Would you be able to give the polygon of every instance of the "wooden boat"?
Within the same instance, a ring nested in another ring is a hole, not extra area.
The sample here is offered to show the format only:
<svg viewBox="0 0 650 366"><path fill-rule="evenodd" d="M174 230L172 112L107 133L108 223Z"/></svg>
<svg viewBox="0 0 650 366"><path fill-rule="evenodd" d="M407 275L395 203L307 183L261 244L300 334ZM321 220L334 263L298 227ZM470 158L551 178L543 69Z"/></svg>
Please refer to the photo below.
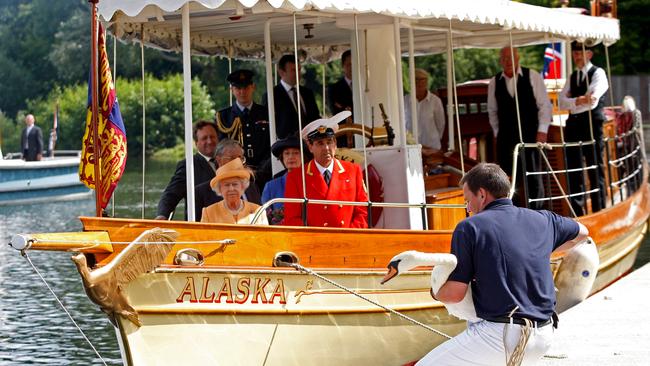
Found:
<svg viewBox="0 0 650 366"><path fill-rule="evenodd" d="M360 149L384 178L386 204L377 228L351 229L247 226L109 218L82 217L83 233L16 234L11 243L16 249L73 251L85 254L75 259L90 298L99 304L114 322L125 364L194 364L289 365L358 364L397 365L418 359L446 338L426 327L454 336L466 323L448 314L443 305L429 297L429 270L421 267L380 286L389 259L404 250L449 253L452 228L466 216L462 196L457 184L463 170L473 163L463 147L473 138L472 120L482 121L468 104L463 118L450 119L449 149L457 152L438 161L446 173L424 176L419 145L407 145L401 114L403 110L401 62L397 62L404 46L411 56L419 52L452 52L451 47L500 47L511 39L514 45L539 44L555 37L590 38L610 43L618 38L618 21L555 12L549 9L502 1L378 2L324 2L274 1L262 2L161 0L117 1L100 2L100 13L120 38L137 39L163 49L178 50L183 42L185 56L192 52L211 55L228 54L245 59L266 54L268 90L271 86L271 53L292 52L296 25L315 24L316 38L300 46L312 60L329 60L345 47L352 47L357 88L365 84L369 91L355 90L355 114L366 127L375 116L370 106L385 103L390 121L397 121L395 145ZM629 271L646 230L650 207L647 167L639 149L630 145L628 153L612 150L614 161L634 153L640 169L618 170L616 180L610 176L610 207L578 219L589 227L601 260L597 276L588 282L587 293L596 292ZM559 300L570 306L583 273L581 268L564 263L567 253L559 253L552 258ZM167 249L151 254L133 255L139 242L157 241ZM156 228L178 232L178 236L159 241ZM546 193L554 198L564 183L560 181ZM554 170L563 170L561 157L553 156ZM305 270L297 271L282 263L301 264ZM401 313L420 323L410 322L385 308ZM185 58L185 76L189 82L189 57ZM186 111L186 128L191 127L191 112ZM626 135L638 137L637 127L632 127ZM458 104L472 102L460 94ZM637 178L637 186L623 184ZM453 105L449 102L447 112L452 115ZM453 132L457 121L461 134Z"/></svg>
<svg viewBox="0 0 650 366"><path fill-rule="evenodd" d="M62 151L57 153L52 157L47 157L40 161L27 162L19 158L11 158L11 154L5 159L0 159L0 205L10 205L81 199L89 197L93 193L79 181L78 171L80 160L80 151Z"/></svg>

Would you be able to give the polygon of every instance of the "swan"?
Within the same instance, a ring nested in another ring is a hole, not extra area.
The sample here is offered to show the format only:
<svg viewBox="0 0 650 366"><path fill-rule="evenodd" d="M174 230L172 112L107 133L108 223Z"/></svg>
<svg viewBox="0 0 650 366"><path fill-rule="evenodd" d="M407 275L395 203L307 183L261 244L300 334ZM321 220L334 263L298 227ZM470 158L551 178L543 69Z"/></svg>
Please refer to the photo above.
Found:
<svg viewBox="0 0 650 366"><path fill-rule="evenodd" d="M393 257L387 266L388 272L380 284L384 284L400 274L419 266L433 266L431 274L431 287L434 294L438 292L441 286L446 282L449 275L456 267L457 263L457 259L455 255L446 253L426 253L412 250L403 252ZM472 295L471 286L468 286L465 296L460 302L452 304L443 304L451 315L473 322L481 320L477 317L473 302Z"/></svg>

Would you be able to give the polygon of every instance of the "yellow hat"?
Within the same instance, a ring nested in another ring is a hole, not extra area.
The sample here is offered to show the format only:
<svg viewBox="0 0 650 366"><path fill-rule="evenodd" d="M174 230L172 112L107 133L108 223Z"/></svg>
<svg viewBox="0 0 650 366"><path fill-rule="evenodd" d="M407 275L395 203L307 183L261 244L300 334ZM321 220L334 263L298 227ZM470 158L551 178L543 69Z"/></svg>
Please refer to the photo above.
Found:
<svg viewBox="0 0 650 366"><path fill-rule="evenodd" d="M213 189L217 186L219 182L225 179L232 178L236 177L244 179L250 179L251 174L249 170L243 166L241 159L234 159L229 162L218 168L216 172L216 176L210 181L210 185Z"/></svg>

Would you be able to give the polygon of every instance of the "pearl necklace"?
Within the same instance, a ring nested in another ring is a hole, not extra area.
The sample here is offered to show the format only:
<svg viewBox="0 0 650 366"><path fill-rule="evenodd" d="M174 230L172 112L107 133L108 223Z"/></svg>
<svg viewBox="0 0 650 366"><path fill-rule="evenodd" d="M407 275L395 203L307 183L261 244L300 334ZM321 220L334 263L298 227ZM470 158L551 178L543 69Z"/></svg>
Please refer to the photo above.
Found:
<svg viewBox="0 0 650 366"><path fill-rule="evenodd" d="M244 207L244 203L243 200L240 200L238 208L234 210L230 208L226 202L224 202L224 205L229 212L234 216L237 216L241 211Z"/></svg>

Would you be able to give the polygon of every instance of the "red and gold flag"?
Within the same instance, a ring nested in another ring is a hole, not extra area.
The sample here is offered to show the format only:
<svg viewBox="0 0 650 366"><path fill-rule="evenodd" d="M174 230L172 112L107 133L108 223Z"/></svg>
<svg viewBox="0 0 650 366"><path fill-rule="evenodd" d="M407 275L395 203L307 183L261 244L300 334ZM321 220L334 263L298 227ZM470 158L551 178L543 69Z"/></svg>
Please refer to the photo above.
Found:
<svg viewBox="0 0 650 366"><path fill-rule="evenodd" d="M88 100L88 108L85 133L83 138L82 155L79 170L80 181L90 188L95 189L100 199L102 209L106 207L112 194L122 176L126 164L127 150L126 132L120 111L112 78L106 47L104 31L100 24L98 39L99 76L98 89L98 126L100 145L99 163L101 177L100 186L96 188L95 170L96 158L94 151L92 115L92 81L89 77Z"/></svg>

